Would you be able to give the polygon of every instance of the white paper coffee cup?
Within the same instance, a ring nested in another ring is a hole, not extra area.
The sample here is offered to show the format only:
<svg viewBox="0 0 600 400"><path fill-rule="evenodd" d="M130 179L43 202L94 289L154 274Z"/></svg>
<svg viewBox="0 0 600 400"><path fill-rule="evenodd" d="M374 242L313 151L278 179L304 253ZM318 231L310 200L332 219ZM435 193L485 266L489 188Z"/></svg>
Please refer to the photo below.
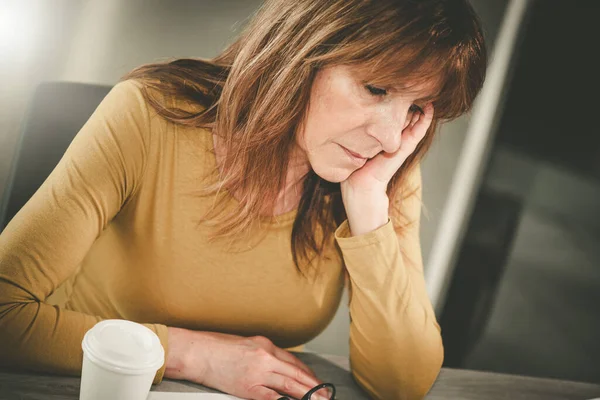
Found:
<svg viewBox="0 0 600 400"><path fill-rule="evenodd" d="M85 334L82 345L84 355L83 359L80 394L80 400L146 400L156 373L164 363L164 350L157 335L151 330L143 325L125 320L112 319L99 322Z"/></svg>

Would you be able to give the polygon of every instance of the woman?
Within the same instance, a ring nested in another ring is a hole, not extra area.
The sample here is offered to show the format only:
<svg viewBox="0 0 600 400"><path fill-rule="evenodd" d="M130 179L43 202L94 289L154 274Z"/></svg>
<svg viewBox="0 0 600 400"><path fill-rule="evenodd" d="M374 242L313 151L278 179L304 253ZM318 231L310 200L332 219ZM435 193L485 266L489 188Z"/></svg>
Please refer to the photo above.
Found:
<svg viewBox="0 0 600 400"><path fill-rule="evenodd" d="M422 398L437 376L444 356L439 328L425 289L419 243L420 179L418 163L432 141L436 124L467 112L484 81L486 57L480 26L467 0L268 0L239 38L214 60L185 59L140 67L125 77L108 95L76 137L55 170L0 236L0 362L5 365L69 374L80 373L82 335L102 318L123 318L146 324L158 334L167 353L165 366L157 373L155 384L165 377L192 380L247 399L275 399L282 393L299 398L319 382L312 372L286 349L303 344L323 330L336 312L346 280L351 294L350 358L353 376L372 397L380 399Z"/></svg>

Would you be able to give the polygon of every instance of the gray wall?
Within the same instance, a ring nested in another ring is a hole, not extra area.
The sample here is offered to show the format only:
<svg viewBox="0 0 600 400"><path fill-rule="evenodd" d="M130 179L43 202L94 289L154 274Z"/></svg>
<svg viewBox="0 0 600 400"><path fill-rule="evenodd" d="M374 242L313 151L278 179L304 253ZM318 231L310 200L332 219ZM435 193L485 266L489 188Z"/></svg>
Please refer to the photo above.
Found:
<svg viewBox="0 0 600 400"><path fill-rule="evenodd" d="M86 0L77 2L66 0L5 0L0 3L0 15L11 15L11 20L21 22L14 25L22 37L7 49L0 47L6 54L0 53L0 73L4 86L0 94L0 194L3 188L26 103L36 84L43 80L65 80L109 84L114 84L124 73L141 64L171 57L211 57L217 54L258 6L260 0L227 0L213 1L185 0ZM424 259L427 259L463 143L470 117L466 116L442 127L434 145L423 164L424 194L425 210L421 234ZM345 298L335 319L325 332L309 344L310 349L335 354L348 355L348 311ZM508 0L471 0L483 20L489 40L493 41Z"/></svg>

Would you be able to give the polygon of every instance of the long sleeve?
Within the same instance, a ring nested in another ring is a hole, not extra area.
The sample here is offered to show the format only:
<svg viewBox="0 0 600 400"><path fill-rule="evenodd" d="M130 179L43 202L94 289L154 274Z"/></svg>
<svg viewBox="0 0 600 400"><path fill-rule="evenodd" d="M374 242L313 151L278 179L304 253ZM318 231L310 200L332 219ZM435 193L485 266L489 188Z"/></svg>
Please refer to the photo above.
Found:
<svg viewBox="0 0 600 400"><path fill-rule="evenodd" d="M115 86L78 133L60 161L51 174L0 235L0 366L64 374L80 374L83 353L80 345L84 335L101 317L63 309L45 302L58 286L74 274L96 239L135 193L141 183L145 168L150 137L150 113L137 82L125 81ZM159 324L146 324L156 332L167 351L167 327ZM162 379L163 367L156 376L155 383Z"/></svg>
<svg viewBox="0 0 600 400"><path fill-rule="evenodd" d="M350 359L352 372L356 380L374 399L418 399L425 396L439 373L443 359L443 349L440 331L431 303L427 295L423 273L419 234L421 180L419 168L415 168L408 181L407 187L415 189L414 194L401 201L402 212L405 218L395 216L385 225L376 230L363 235L351 237L347 221L336 230L336 240L340 247L350 280Z"/></svg>

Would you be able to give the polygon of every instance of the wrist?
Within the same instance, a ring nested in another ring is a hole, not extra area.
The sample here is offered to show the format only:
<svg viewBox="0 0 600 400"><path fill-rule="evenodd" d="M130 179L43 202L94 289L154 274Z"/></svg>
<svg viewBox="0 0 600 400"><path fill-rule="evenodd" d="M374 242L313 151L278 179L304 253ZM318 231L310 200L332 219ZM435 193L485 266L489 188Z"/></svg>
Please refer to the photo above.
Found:
<svg viewBox="0 0 600 400"><path fill-rule="evenodd" d="M373 216L370 218L353 219L349 217L348 222L349 227L351 236L360 236L376 230L388 223L389 219L388 215L386 213L385 215Z"/></svg>
<svg viewBox="0 0 600 400"><path fill-rule="evenodd" d="M345 205L351 236L357 236L362 235L375 230L383 226L388 222L389 216L389 202L388 197L384 195L365 198L364 199L356 198L349 200Z"/></svg>
<svg viewBox="0 0 600 400"><path fill-rule="evenodd" d="M165 377L175 379L195 381L201 380L204 369L204 364L198 356L198 352L194 351L200 338L197 332L185 329L173 327L168 327L168 344L169 350L165 362Z"/></svg>

